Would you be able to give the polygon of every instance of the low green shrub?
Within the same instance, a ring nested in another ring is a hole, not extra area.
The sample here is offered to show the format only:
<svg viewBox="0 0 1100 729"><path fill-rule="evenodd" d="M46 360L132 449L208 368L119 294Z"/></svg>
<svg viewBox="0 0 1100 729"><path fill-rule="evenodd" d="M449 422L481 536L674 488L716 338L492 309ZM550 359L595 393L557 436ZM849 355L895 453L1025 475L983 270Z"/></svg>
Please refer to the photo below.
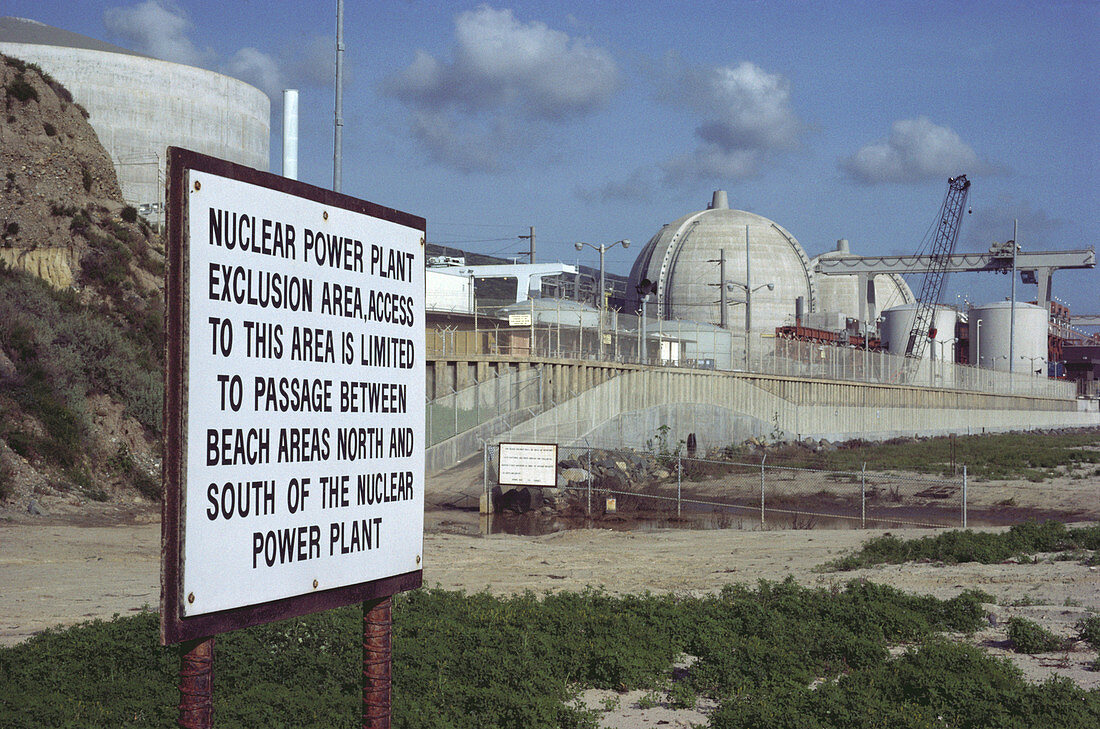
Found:
<svg viewBox="0 0 1100 729"><path fill-rule="evenodd" d="M652 688L639 704L656 707L667 689L671 706L690 706L702 692L719 699L712 727L802 727L858 729L875 726L1022 729L1029 726L1092 727L1100 715L1100 695L1058 680L1030 686L1008 662L990 658L974 647L938 642L934 635L959 621L971 626L972 595L949 603L855 582L838 591L808 589L789 582L726 589L722 594L696 598L648 595L615 597L596 590L538 597L528 594L503 598L434 589L419 590L394 597L393 660L393 725L395 729L594 728L595 716L572 703L580 687ZM174 727L180 649L157 645L158 616L151 612L44 633L21 645L0 648L0 727ZM362 614L357 605L217 636L215 708L218 725L352 729L359 725ZM666 684L674 656L684 652L699 656L684 681ZM916 636L905 655L890 660L885 648L901 636Z"/></svg>
<svg viewBox="0 0 1100 729"><path fill-rule="evenodd" d="M159 500L162 495L162 487L161 480L151 475L135 461L126 443L120 443L115 455L108 460L108 466L116 473L126 478L138 493L150 500Z"/></svg>
<svg viewBox="0 0 1100 729"><path fill-rule="evenodd" d="M1100 463L1100 451L1089 447L1100 445L1100 435L1095 432L1052 434L1014 433L932 438L870 444L862 441L847 442L835 451L812 453L798 446L782 449L774 455L786 465L858 472L865 462L868 471L902 470L945 475L957 474L964 463L972 479L996 479L1023 478L1034 481L1042 481L1056 475L1059 466ZM744 455L744 449L730 448L730 456Z"/></svg>
<svg viewBox="0 0 1100 729"><path fill-rule="evenodd" d="M97 249L92 249L81 259L81 277L84 284L98 285L110 293L116 292L121 286L123 282L129 279L129 265L132 255L128 248L119 241L111 241L110 243Z"/></svg>
<svg viewBox="0 0 1100 729"><path fill-rule="evenodd" d="M669 703L673 708L680 709L690 709L694 708L698 700L698 696L688 683L682 682L674 682L669 691Z"/></svg>
<svg viewBox="0 0 1100 729"><path fill-rule="evenodd" d="M1089 615L1078 622L1075 626L1078 632L1079 639L1086 642L1095 649L1100 650L1100 615Z"/></svg>
<svg viewBox="0 0 1100 729"><path fill-rule="evenodd" d="M844 571L883 563L894 564L923 560L950 563L974 562L993 564L1039 552L1056 552L1100 549L1100 524L1070 528L1057 521L1032 522L1014 525L1006 532L997 533L953 530L935 535L908 540L902 540L890 534L870 539L856 552L823 565L821 569Z"/></svg>
<svg viewBox="0 0 1100 729"><path fill-rule="evenodd" d="M1049 652L1057 650L1063 645L1061 639L1033 621L1020 617L1013 617L1008 621L1007 634L1015 652L1030 654Z"/></svg>
<svg viewBox="0 0 1100 729"><path fill-rule="evenodd" d="M14 471L6 461L0 460L0 502L6 501L12 495L14 487Z"/></svg>
<svg viewBox="0 0 1100 729"><path fill-rule="evenodd" d="M844 674L813 689L790 685L775 691L747 691L727 698L712 716L710 726L716 729L745 729L760 727L791 729L869 729L876 726L909 729L987 729L1031 729L1037 726L1057 726L1061 729L1092 729L1100 718L1100 692L1082 690L1066 678L1052 678L1041 684L1029 684L1007 660L991 658L976 647L932 641L908 650L904 655L885 664Z"/></svg>
<svg viewBox="0 0 1100 729"><path fill-rule="evenodd" d="M137 333L125 318L112 318L104 312L84 306L71 291L55 291L40 280L7 267L0 267L0 342L15 366L15 375L0 382L0 395L7 395L24 413L41 422L42 428L27 427L21 419L8 416L0 418L0 436L19 454L30 459L43 458L63 467L76 466L85 455L85 439L88 427L87 396L96 393L108 394L124 404L126 410L154 434L161 429L163 336L159 324L150 323L147 329ZM140 481L138 489L160 490Z"/></svg>

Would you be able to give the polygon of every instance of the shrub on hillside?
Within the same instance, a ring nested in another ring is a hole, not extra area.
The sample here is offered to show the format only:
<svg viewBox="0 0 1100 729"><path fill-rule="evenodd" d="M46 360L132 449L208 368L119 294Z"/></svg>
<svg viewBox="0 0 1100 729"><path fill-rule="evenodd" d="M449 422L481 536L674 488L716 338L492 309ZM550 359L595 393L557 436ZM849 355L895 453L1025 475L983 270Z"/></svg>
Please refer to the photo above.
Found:
<svg viewBox="0 0 1100 729"><path fill-rule="evenodd" d="M0 391L12 398L26 414L41 422L45 435L6 416L0 423L0 433L12 448L25 457L46 459L64 466L75 466L84 452L86 431L89 426L86 397L94 393L108 394L124 405L126 410L154 434L161 429L163 340L148 338L158 330L136 333L127 321L113 319L105 313L83 306L71 291L57 291L28 274L0 266L0 343L16 365L15 377L0 383Z"/></svg>
<svg viewBox="0 0 1100 729"><path fill-rule="evenodd" d="M34 87L30 84L21 75L14 78L5 86L9 99L13 98L21 102L26 102L32 100L37 102L39 98L37 92Z"/></svg>

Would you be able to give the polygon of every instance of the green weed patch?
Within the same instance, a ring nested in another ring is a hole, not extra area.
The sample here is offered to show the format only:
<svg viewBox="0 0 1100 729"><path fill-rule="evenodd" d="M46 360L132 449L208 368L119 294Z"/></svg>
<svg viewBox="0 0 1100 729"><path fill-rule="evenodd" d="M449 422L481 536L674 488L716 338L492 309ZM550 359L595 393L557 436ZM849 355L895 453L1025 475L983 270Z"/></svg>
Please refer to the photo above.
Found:
<svg viewBox="0 0 1100 729"><path fill-rule="evenodd" d="M821 569L829 571L845 571L881 564L900 564L913 561L931 561L949 563L974 562L992 564L1041 552L1059 552L1100 549L1100 524L1071 528L1059 522L1049 521L1043 523L1029 522L1014 525L1006 532L997 533L954 530L916 539L904 540L889 534L870 539L856 552L823 565Z"/></svg>
<svg viewBox="0 0 1100 729"><path fill-rule="evenodd" d="M527 594L508 598L425 589L394 598L394 726L407 728L594 727L595 713L578 708L572 700L583 686L623 690L667 685L674 657L685 652L699 658L669 692L675 704L688 706L703 694L721 702L712 727L796 727L945 726L932 718L948 716L947 726L1034 726L1055 715L1063 726L1089 726L1100 714L1100 695L1058 682L1029 687L1010 666L971 648L935 642L941 631L973 631L983 622L982 595L970 592L946 601L908 595L894 589L857 581L833 590L802 588L791 580L750 588L738 586L704 598L647 595L616 597L597 590L541 596ZM0 649L0 725L26 729L42 727L173 727L179 651L157 645L157 616L147 613L45 633L17 647ZM218 726L349 727L359 726L361 612L351 607L222 635L216 642L215 713ZM890 660L887 647L902 642L914 646L904 657Z"/></svg>
<svg viewBox="0 0 1100 729"><path fill-rule="evenodd" d="M1069 433L1051 434L1017 433L945 437L877 443L858 441L842 444L838 450L811 454L797 445L781 449L774 455L786 465L833 470L859 471L864 463L870 471L896 470L941 475L960 473L963 463L967 466L969 476L979 479L1006 479L1023 478L1034 481L1042 481L1055 475L1059 467L1083 465L1100 463L1100 451L1088 449L1100 445L1100 431L1093 430Z"/></svg>

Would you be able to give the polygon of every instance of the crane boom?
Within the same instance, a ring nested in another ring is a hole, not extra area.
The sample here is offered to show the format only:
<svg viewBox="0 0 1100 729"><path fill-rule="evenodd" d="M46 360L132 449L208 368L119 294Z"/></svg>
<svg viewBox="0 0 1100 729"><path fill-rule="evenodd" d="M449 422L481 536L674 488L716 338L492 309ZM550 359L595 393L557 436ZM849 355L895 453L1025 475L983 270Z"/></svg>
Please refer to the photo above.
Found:
<svg viewBox="0 0 1100 729"><path fill-rule="evenodd" d="M923 357L925 347L928 341L935 336L934 321L936 304L939 299L957 240L963 212L971 183L964 174L949 179L947 193L941 207L939 220L929 255L931 264L923 280L917 300L917 309L904 356L917 360Z"/></svg>

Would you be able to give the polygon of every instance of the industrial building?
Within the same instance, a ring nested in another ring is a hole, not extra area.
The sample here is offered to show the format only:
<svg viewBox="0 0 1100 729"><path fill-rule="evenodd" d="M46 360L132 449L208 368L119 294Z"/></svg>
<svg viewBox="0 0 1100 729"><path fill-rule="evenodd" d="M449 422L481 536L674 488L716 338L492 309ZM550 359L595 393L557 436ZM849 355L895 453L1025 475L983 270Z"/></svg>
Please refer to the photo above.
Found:
<svg viewBox="0 0 1100 729"><path fill-rule="evenodd" d="M270 100L262 91L237 79L208 70L156 59L89 37L23 18L0 17L0 53L33 63L62 83L88 114L88 120L114 164L125 200L153 222L162 221L167 146L183 147L262 170L268 169L270 138Z"/></svg>
<svg viewBox="0 0 1100 729"><path fill-rule="evenodd" d="M864 256L851 252L847 239L838 240L836 248L811 259L788 229L762 216L730 208L726 192L718 190L705 210L691 212L660 228L639 252L626 282L615 281L608 308L574 305L601 301L591 290L597 273L564 267L555 275L541 263L539 283L529 277L536 270L528 264L451 267L450 272L478 270L493 279L471 281L472 302L480 315L459 323L452 315L431 340L458 354L477 353L655 363L706 369L729 369L984 390L1040 392L1050 388L1041 384L1063 343L1079 340L1065 311L1058 328L1042 306L1020 302L995 302L961 311L938 304L925 312L899 271L922 275L931 266L928 256ZM1020 254L1020 273L1043 269L1045 282L1057 268L1092 268L1096 257L1091 250ZM986 255L965 254L938 258L956 271L1007 270L1013 254L1006 257L1000 246ZM441 273L443 260L466 263L459 250L430 268ZM918 327L923 333L918 352L909 352Z"/></svg>

